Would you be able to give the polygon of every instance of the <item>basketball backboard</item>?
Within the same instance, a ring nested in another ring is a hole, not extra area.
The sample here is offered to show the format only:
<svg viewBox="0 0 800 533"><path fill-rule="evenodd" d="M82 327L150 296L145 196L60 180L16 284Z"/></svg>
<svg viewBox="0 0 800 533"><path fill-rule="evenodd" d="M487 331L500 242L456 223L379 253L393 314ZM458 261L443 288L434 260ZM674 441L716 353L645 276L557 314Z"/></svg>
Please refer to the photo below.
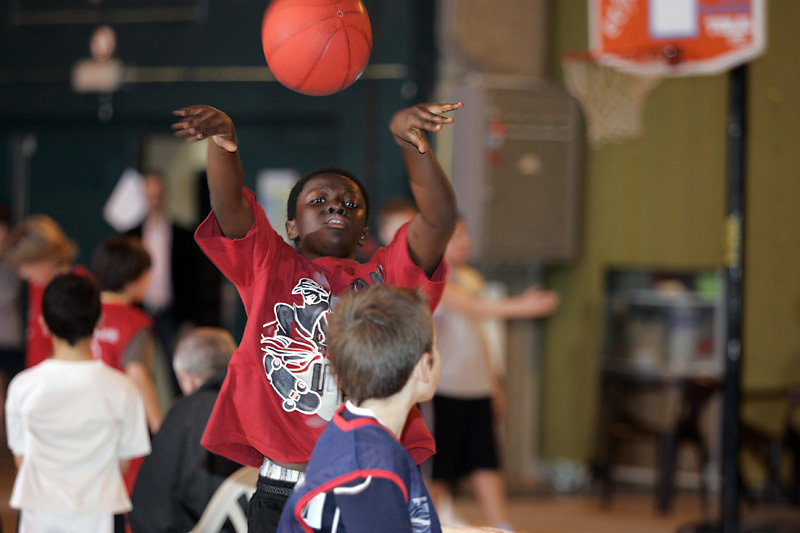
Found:
<svg viewBox="0 0 800 533"><path fill-rule="evenodd" d="M765 0L588 0L589 12L589 44L592 55L602 64L641 75L678 76L720 73L755 58L763 52L765 47Z"/></svg>

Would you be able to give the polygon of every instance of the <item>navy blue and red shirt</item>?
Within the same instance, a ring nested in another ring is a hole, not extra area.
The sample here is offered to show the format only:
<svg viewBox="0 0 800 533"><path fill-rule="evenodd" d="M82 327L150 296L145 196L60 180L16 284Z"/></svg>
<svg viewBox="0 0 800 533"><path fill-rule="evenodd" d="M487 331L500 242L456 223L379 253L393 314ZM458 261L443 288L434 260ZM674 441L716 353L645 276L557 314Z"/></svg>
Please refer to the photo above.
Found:
<svg viewBox="0 0 800 533"><path fill-rule="evenodd" d="M392 432L371 415L371 411L358 408L347 402L336 413L318 440L305 472L305 478L297 484L285 506L278 529L279 533L312 532L350 533L375 531L377 527L394 532L441 533L441 527L431 499L414 461Z"/></svg>

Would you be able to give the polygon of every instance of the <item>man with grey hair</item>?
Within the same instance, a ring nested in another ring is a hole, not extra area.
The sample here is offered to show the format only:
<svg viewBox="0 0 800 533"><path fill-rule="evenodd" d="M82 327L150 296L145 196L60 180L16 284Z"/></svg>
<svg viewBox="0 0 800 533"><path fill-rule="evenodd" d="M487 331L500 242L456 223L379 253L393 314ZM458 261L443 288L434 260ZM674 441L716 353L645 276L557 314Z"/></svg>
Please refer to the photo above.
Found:
<svg viewBox="0 0 800 533"><path fill-rule="evenodd" d="M130 514L131 531L150 533L191 530L199 519L212 495L225 478L241 466L223 457L211 453L201 446L200 440L225 376L227 365L235 348L234 340L227 331L217 328L197 328L181 340L176 348L173 362L175 373L184 396L176 401L168 413L159 431L153 439L151 456L146 457L139 472L132 496L133 510Z"/></svg>
<svg viewBox="0 0 800 533"><path fill-rule="evenodd" d="M183 395L189 395L199 388L210 378L215 374L226 369L232 354L236 347L232 337L227 331L216 328L205 327L196 329L180 341L175 351L173 363L173 367Z"/></svg>

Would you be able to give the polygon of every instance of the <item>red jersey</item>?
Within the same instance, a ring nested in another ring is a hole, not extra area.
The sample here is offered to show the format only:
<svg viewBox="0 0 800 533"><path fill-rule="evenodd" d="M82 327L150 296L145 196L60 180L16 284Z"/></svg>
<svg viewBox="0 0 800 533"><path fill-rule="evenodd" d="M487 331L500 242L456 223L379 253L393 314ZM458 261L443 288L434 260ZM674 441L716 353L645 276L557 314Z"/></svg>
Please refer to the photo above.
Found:
<svg viewBox="0 0 800 533"><path fill-rule="evenodd" d="M42 300L46 285L44 286L28 283L28 297L29 295L28 307L26 349L26 368L31 368L52 355L53 346L51 337L45 333L42 327ZM84 267L79 264L70 268L70 271L77 274L91 276L90 272Z"/></svg>
<svg viewBox="0 0 800 533"><path fill-rule="evenodd" d="M28 283L28 295L29 297L25 364L26 368L31 368L49 357L52 353L53 346L50 336L45 333L42 327L42 299L45 287L31 283Z"/></svg>
<svg viewBox="0 0 800 533"><path fill-rule="evenodd" d="M152 320L149 315L132 305L113 302L102 302L102 324L96 331L93 340L93 354L96 358L100 358L111 367L124 372L124 355L130 341L144 330L152 327ZM133 489L137 475L143 461L142 456L131 459L128 469L124 475L124 479L128 494L132 494Z"/></svg>
<svg viewBox="0 0 800 533"><path fill-rule="evenodd" d="M123 356L130 341L143 330L151 327L152 319L144 312L132 305L120 303L102 302L102 309L103 316L100 328L96 331L94 339L100 350L102 360L111 367L124 371L124 365Z"/></svg>
<svg viewBox="0 0 800 533"><path fill-rule="evenodd" d="M434 309L441 297L448 269L442 262L430 278L412 261L408 251L405 227L398 231L393 242L377 251L367 265L336 257L322 257L311 261L300 255L274 231L252 193L244 189L255 222L244 238L226 239L213 213L197 228L195 239L206 254L237 288L248 317L241 343L233 355L226 378L201 442L209 450L239 463L259 467L265 456L275 461L291 463L308 461L316 440L341 403L340 390L327 356L326 331L328 312L335 312L336 296L348 290L384 283L405 287L419 287ZM415 407L407 421L401 441L418 463L435 452L433 440Z"/></svg>

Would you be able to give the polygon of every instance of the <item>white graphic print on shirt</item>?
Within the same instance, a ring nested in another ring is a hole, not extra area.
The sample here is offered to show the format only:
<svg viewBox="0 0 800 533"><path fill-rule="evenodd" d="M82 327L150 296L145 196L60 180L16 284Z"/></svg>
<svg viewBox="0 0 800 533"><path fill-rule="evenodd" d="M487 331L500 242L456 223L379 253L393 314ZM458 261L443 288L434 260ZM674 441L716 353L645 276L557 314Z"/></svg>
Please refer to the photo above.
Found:
<svg viewBox="0 0 800 533"><path fill-rule="evenodd" d="M278 302L274 307L274 320L264 324L260 342L263 354L263 365L270 384L283 400L282 407L287 412L297 411L310 415L316 414L326 421L330 421L342 400L332 365L326 356L326 336L327 318L334 300L329 290L318 282L309 278L301 278L292 290L292 295L299 295L302 299L302 304ZM364 278L354 278L349 285L349 290L356 291L371 284L376 285L385 283L385 274L382 265L378 265Z"/></svg>
<svg viewBox="0 0 800 533"><path fill-rule="evenodd" d="M312 279L302 278L292 290L292 294L302 296L302 304L279 302L274 307L275 320L264 324L261 336L261 347L264 367L269 381L274 389L283 399L282 408L288 412L297 410L305 414L317 414L325 420L330 420L341 401L337 380L334 375L329 360L325 357L326 345L325 333L331 298L329 291Z"/></svg>

